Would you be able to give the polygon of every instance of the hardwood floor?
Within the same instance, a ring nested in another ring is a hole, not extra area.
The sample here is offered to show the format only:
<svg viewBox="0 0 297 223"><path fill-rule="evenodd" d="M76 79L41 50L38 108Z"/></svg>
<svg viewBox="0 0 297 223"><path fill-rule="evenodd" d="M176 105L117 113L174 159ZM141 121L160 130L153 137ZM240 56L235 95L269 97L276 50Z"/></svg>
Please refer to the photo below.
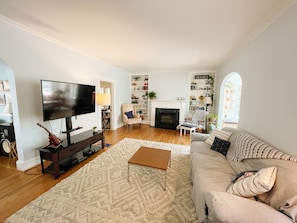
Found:
<svg viewBox="0 0 297 223"><path fill-rule="evenodd" d="M0 210L0 222L2 222L9 216L46 191L65 178L73 173L81 167L109 148L107 147L80 163L63 174L56 180L51 174L42 174L40 165L37 166L24 172L16 170L14 162L8 163L8 157L0 156ZM114 131L109 129L105 133L106 142L113 145L125 138L134 138L155 141L165 142L177 144L190 145L190 139L189 134L181 137L179 136L179 132L175 130L169 130L153 128L148 125L143 125L139 128L135 128L127 129L125 126Z"/></svg>

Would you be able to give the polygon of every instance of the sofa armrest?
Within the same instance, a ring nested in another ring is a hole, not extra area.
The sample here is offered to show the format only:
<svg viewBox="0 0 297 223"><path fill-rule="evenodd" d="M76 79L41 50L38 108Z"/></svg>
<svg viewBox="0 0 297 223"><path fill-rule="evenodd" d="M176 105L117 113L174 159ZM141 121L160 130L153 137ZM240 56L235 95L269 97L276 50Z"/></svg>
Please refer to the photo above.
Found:
<svg viewBox="0 0 297 223"><path fill-rule="evenodd" d="M206 134L198 133L195 132L190 135L191 142L194 141L205 141L209 136L209 134Z"/></svg>
<svg viewBox="0 0 297 223"><path fill-rule="evenodd" d="M205 202L207 207L208 213L208 218L210 222L223 223L252 223L274 223L278 222L287 223L292 223L291 219L285 215L269 206L260 202L246 198L244 198L224 192L214 191L205 193Z"/></svg>

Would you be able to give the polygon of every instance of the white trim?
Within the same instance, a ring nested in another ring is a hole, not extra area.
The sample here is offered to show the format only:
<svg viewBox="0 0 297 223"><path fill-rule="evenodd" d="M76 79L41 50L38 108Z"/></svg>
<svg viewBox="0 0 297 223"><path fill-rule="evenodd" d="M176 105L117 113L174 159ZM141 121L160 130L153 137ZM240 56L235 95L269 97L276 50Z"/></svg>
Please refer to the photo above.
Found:
<svg viewBox="0 0 297 223"><path fill-rule="evenodd" d="M40 157L38 156L36 157L35 157L31 159L26 161L22 161L18 160L16 163L17 169L21 171L24 171L29 169L39 164L40 164Z"/></svg>
<svg viewBox="0 0 297 223"><path fill-rule="evenodd" d="M179 124L183 123L185 118L185 102L183 101L166 101L154 100L150 100L150 124L151 126L155 126L155 109L158 108L166 108L171 109L169 108L176 109L180 109L179 116Z"/></svg>

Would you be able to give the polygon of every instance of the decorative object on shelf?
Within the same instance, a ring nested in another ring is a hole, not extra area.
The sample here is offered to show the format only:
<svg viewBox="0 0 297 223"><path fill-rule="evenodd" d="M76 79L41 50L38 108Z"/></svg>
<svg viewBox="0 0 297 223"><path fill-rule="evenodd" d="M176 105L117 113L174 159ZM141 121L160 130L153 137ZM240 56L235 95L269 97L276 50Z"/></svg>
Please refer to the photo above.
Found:
<svg viewBox="0 0 297 223"><path fill-rule="evenodd" d="M207 117L209 122L216 122L217 118L218 118L218 115L216 114L208 114Z"/></svg>
<svg viewBox="0 0 297 223"><path fill-rule="evenodd" d="M98 132L96 129L98 128L95 126L93 128L93 135L97 134Z"/></svg>
<svg viewBox="0 0 297 223"><path fill-rule="evenodd" d="M136 81L137 81L142 77L140 76L132 76L132 79Z"/></svg>
<svg viewBox="0 0 297 223"><path fill-rule="evenodd" d="M215 114L209 113L211 114L206 115L206 129L207 133L211 133L217 126L217 120L218 116L219 115Z"/></svg>
<svg viewBox="0 0 297 223"><path fill-rule="evenodd" d="M212 124L209 124L208 127L207 132L210 133L216 128L216 125Z"/></svg>
<svg viewBox="0 0 297 223"><path fill-rule="evenodd" d="M152 91L150 91L149 93L148 91L148 96L151 100L156 98L157 96L156 97L156 92Z"/></svg>
<svg viewBox="0 0 297 223"><path fill-rule="evenodd" d="M199 98L200 101L203 101L204 100L204 96L202 95L200 95Z"/></svg>

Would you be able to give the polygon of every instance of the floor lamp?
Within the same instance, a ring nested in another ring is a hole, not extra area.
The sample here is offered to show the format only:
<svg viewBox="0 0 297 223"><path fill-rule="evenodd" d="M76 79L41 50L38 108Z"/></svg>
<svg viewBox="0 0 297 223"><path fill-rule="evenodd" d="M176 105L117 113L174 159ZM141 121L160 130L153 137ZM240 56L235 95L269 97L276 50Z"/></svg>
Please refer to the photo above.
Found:
<svg viewBox="0 0 297 223"><path fill-rule="evenodd" d="M96 94L96 103L99 107L100 105L101 111L101 116L102 118L103 116L103 111L107 110L111 103L111 94L103 93L100 93ZM103 119L101 118L102 122L101 125L101 129L104 131L105 130L104 127ZM106 143L105 146L107 147L111 145Z"/></svg>

